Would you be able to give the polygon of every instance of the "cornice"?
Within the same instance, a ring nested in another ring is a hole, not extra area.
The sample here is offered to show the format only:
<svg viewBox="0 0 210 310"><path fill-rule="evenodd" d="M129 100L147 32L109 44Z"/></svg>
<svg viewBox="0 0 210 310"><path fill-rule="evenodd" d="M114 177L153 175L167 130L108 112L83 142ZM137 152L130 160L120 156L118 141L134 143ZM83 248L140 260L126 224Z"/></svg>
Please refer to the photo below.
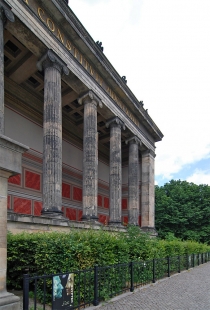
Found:
<svg viewBox="0 0 210 310"><path fill-rule="evenodd" d="M98 45L93 39L70 8L66 2L62 0L51 0L60 12L67 20L71 26L75 31L78 35L88 47L98 60L100 63L109 74L132 103L135 108L136 108L137 112L143 119L145 125L150 126L159 138L159 140L162 140L163 136L162 132L159 129L147 112L143 107L143 106L138 100L130 89L125 83L106 57Z"/></svg>

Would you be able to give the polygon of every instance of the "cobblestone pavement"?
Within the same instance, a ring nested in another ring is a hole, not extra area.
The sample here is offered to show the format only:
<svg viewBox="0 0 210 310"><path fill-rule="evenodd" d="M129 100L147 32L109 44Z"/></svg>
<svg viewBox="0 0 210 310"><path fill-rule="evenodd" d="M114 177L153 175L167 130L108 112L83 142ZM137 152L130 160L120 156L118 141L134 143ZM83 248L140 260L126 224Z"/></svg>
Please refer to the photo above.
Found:
<svg viewBox="0 0 210 310"><path fill-rule="evenodd" d="M166 279L159 281L154 284L137 290L133 293L127 293L113 299L108 303L93 307L85 308L88 310L96 309L100 308L100 310L189 310L210 310L210 263L204 264Z"/></svg>

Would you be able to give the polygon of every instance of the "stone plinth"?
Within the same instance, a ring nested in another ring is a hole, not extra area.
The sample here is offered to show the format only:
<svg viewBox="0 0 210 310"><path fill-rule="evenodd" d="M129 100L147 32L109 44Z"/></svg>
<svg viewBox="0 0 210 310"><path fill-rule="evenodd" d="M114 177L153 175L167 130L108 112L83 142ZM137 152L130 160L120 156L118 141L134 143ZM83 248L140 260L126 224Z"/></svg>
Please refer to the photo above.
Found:
<svg viewBox="0 0 210 310"><path fill-rule="evenodd" d="M14 234L20 233L25 231L30 233L43 232L51 232L55 231L60 232L68 232L75 229L82 230L87 230L89 229L109 231L111 232L115 231L126 232L127 228L122 226L120 227L104 226L99 223L88 221L89 222L83 221L74 221L62 219L42 217L43 216L36 216L23 214L13 213L8 210L8 216L7 229Z"/></svg>
<svg viewBox="0 0 210 310"><path fill-rule="evenodd" d="M0 135L0 309L9 310L14 310L19 309L19 297L7 292L6 287L6 281L7 259L7 200L8 178L11 176L22 172L22 153L29 149L27 147L3 135Z"/></svg>

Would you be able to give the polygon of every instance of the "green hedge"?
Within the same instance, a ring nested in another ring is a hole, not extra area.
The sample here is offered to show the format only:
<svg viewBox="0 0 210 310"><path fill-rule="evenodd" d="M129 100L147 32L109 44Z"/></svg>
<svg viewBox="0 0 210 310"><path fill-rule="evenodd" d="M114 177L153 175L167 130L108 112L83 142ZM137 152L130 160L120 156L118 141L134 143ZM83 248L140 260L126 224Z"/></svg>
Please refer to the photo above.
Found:
<svg viewBox="0 0 210 310"><path fill-rule="evenodd" d="M23 275L28 268L31 273L36 273L39 275L55 273L88 268L98 265L102 266L131 261L147 260L155 258L170 256L188 253L200 253L210 251L210 246L191 241L181 241L175 238L172 240L160 240L157 238L150 238L147 234L143 233L136 227L128 227L128 233L112 232L89 230L82 231L80 230L74 230L68 233L53 232L43 233L23 233L14 235L8 232L8 250L7 283L9 288L19 289L22 288L22 281Z"/></svg>

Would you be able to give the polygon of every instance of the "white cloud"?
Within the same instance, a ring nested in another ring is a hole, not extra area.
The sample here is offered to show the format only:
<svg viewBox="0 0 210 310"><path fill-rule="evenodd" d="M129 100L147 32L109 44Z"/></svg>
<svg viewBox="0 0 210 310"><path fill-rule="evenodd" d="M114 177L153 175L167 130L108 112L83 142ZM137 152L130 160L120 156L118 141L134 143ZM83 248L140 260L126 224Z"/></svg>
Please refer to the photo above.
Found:
<svg viewBox="0 0 210 310"><path fill-rule="evenodd" d="M187 179L188 182L192 182L199 185L200 184L205 184L210 185L210 169L209 171L205 171L197 169L196 169L194 173L190 176Z"/></svg>
<svg viewBox="0 0 210 310"><path fill-rule="evenodd" d="M164 135L163 141L157 143L156 175L170 179L186 165L210 157L209 123L210 89L209 85L210 77L210 0L178 0L174 1L164 0L102 0L98 1L86 0L71 0L70 6L95 40L103 41L104 53L119 73L127 77L128 85L139 100L144 100L145 107Z"/></svg>

